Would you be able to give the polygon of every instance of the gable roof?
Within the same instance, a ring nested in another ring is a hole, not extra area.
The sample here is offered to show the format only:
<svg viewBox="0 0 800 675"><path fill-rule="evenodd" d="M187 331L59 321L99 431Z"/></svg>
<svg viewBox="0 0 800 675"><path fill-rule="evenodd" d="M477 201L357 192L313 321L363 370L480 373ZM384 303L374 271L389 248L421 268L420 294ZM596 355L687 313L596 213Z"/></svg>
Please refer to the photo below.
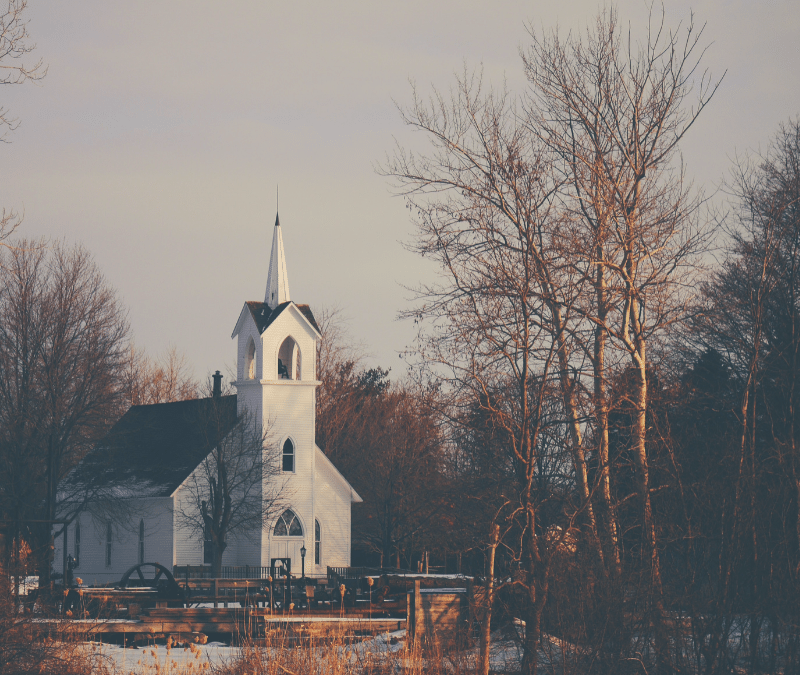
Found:
<svg viewBox="0 0 800 675"><path fill-rule="evenodd" d="M364 501L327 456L315 442L316 464L317 470L322 470L326 472L332 477L334 481L337 481L348 490L351 503L360 503Z"/></svg>
<svg viewBox="0 0 800 675"><path fill-rule="evenodd" d="M252 301L244 303L249 310L260 334L262 334L290 305L294 304L318 335L322 335L309 305L305 304L299 305L289 301L280 304L274 309L270 308L268 304L262 302ZM239 327L238 323L234 335L238 332Z"/></svg>
<svg viewBox="0 0 800 675"><path fill-rule="evenodd" d="M191 473L221 440L232 430L237 420L237 396L231 395L217 398L207 398L159 404L132 406L114 426L109 433L83 460L67 479L72 484L96 485L100 489L112 489L121 497L169 496Z"/></svg>

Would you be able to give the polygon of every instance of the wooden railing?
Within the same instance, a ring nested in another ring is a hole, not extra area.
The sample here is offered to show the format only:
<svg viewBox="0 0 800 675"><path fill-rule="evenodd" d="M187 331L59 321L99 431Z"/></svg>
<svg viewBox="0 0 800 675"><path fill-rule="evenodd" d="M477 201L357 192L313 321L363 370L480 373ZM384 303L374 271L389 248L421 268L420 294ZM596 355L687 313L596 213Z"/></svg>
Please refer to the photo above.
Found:
<svg viewBox="0 0 800 675"><path fill-rule="evenodd" d="M355 580L370 576L380 576L388 574L401 576L413 573L409 570L405 570L396 568L364 567L335 567L327 566L327 575L329 579L338 578L342 580Z"/></svg>
<svg viewBox="0 0 800 675"><path fill-rule="evenodd" d="M243 566L222 566L219 578L224 579L267 579L270 575L270 567L251 566L247 565ZM173 569L173 575L177 580L194 579L210 579L214 578L212 574L212 567L203 565L176 565Z"/></svg>

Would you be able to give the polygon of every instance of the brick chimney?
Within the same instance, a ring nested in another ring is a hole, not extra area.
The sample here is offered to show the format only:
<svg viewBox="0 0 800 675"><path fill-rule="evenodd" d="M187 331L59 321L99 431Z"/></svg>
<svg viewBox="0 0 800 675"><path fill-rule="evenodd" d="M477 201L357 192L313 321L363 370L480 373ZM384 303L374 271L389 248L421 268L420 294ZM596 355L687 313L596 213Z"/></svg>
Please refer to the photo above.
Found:
<svg viewBox="0 0 800 675"><path fill-rule="evenodd" d="M218 369L213 376L213 398L221 398L221 386L222 376Z"/></svg>

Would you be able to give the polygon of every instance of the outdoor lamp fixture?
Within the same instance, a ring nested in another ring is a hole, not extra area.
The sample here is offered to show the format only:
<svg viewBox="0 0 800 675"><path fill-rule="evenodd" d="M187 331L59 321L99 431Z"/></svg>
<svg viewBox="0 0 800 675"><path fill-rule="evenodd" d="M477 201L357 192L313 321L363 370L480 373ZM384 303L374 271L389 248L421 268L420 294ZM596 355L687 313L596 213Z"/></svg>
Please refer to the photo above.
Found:
<svg viewBox="0 0 800 675"><path fill-rule="evenodd" d="M301 558L301 575L304 580L305 576L305 559L307 550L303 542L303 544L300 550Z"/></svg>

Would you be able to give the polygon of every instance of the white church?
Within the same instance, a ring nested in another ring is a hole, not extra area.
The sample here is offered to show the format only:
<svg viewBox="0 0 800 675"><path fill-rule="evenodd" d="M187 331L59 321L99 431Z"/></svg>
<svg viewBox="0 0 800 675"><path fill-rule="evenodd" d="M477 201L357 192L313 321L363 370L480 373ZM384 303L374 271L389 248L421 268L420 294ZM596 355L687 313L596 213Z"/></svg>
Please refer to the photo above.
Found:
<svg viewBox="0 0 800 675"><path fill-rule="evenodd" d="M291 301L280 221L276 216L264 302L245 302L231 336L237 340L237 395L217 397L216 405L227 411L231 425L216 432L224 435L245 412L269 429L269 460L280 464L275 475L264 480L280 481L283 507L260 531L246 536L229 536L222 566L268 567L275 558L290 558L292 574L302 570L301 549L305 548L304 569L308 576L323 576L327 566L349 566L351 543L351 505L362 499L315 443L316 357L320 332L310 308ZM105 485L126 508L106 508L103 503L90 501L67 530L67 554L74 558L74 575L87 584L103 584L118 581L126 571L138 563L157 562L164 566L210 564L208 546L201 534L183 525L178 515L185 501L192 497L186 492L192 477L220 439L199 424L205 408L213 403L213 397L179 402L131 407L83 462L84 470L100 467ZM64 537L56 538L55 572L63 572ZM263 494L274 493L275 486L264 485Z"/></svg>

